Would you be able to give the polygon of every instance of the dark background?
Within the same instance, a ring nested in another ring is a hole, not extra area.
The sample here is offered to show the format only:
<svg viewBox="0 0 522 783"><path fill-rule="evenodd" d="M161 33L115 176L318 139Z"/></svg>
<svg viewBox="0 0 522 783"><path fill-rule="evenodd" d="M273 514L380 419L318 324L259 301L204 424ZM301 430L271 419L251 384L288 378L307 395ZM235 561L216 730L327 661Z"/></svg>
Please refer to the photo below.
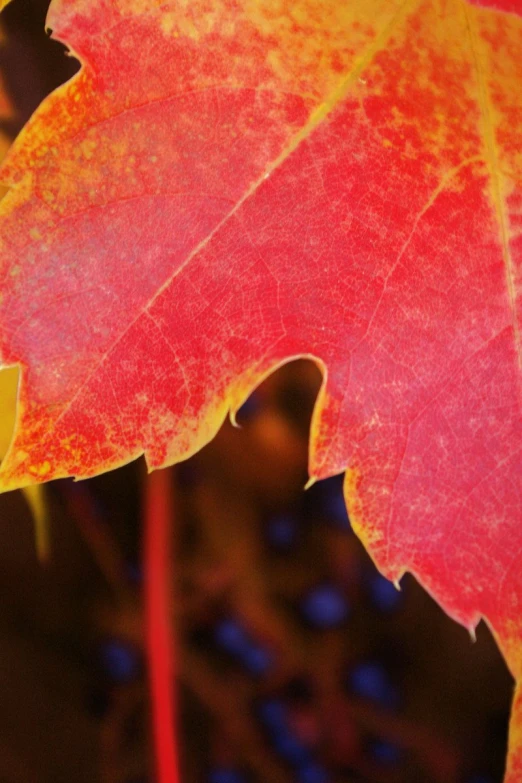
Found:
<svg viewBox="0 0 522 783"><path fill-rule="evenodd" d="M479 627L475 645L465 630L450 621L408 575L399 593L378 575L350 528L342 500L340 478L321 483L305 493L308 426L320 379L317 369L305 361L285 366L257 391L238 416L242 429L225 425L216 440L192 460L169 471L175 489L173 619L179 651L180 738L184 783L485 783L501 783L512 682L485 625ZM145 471L142 461L88 482L59 481L45 488L50 515L51 559L46 565L37 560L31 516L20 492L0 496L0 783L141 783L154 780L142 638L141 501ZM3 132L12 138L44 96L76 71L78 64L44 33L46 1L13 0L0 17L5 40L0 50L0 68L15 114L2 120Z"/></svg>

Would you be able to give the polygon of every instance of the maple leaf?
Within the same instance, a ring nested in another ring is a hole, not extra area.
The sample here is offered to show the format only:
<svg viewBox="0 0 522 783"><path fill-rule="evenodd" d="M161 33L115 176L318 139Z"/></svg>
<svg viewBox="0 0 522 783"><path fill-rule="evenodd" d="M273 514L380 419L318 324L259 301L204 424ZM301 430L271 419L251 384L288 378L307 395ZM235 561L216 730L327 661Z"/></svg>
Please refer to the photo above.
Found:
<svg viewBox="0 0 522 783"><path fill-rule="evenodd" d="M311 424L310 467L311 480L346 471L346 498L351 520L381 571L394 581L410 570L452 616L472 630L482 616L492 628L514 677L522 679L522 530L522 369L520 286L522 281L522 3L518 0L385 0L348 4L330 0L166 1L53 0L47 23L83 62L82 71L43 103L10 151L1 176L12 189L2 202L0 349L3 367L21 367L16 433L0 473L4 490L67 475L88 477L145 454L150 469L172 464L200 449L270 371L295 357L309 357L321 367L324 379ZM517 689L511 726L508 782L522 778L522 693Z"/></svg>

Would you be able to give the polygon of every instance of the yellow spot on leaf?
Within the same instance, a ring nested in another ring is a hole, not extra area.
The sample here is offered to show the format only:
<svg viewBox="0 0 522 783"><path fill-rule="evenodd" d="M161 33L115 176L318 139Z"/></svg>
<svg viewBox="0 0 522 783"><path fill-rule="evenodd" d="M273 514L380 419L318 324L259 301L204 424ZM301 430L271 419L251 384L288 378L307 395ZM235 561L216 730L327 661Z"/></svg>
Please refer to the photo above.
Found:
<svg viewBox="0 0 522 783"><path fill-rule="evenodd" d="M29 466L29 472L36 476L43 477L47 475L51 471L51 466L50 462L46 460L40 465L33 465Z"/></svg>

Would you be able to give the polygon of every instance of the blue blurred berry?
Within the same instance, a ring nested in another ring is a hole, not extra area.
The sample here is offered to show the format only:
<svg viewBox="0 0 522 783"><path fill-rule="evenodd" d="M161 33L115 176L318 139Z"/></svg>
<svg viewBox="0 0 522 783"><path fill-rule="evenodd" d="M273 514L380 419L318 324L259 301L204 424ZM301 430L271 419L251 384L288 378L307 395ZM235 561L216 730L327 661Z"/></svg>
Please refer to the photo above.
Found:
<svg viewBox="0 0 522 783"><path fill-rule="evenodd" d="M312 763L304 765L298 770L297 777L298 783L327 783L328 777L326 770L318 764Z"/></svg>
<svg viewBox="0 0 522 783"><path fill-rule="evenodd" d="M343 493L343 480L341 476L336 476L321 482L320 481L321 502L322 512L334 526L344 530L349 530L351 529Z"/></svg>
<svg viewBox="0 0 522 783"><path fill-rule="evenodd" d="M255 416L259 412L261 405L259 395L253 392L247 399L236 413L236 421L239 423L247 421Z"/></svg>
<svg viewBox="0 0 522 783"><path fill-rule="evenodd" d="M380 611L387 612L391 612L399 606L403 598L403 594L389 580L377 573L371 577L369 589L372 602Z"/></svg>
<svg viewBox="0 0 522 783"><path fill-rule="evenodd" d="M273 517L266 522L266 537L269 544L279 551L286 552L290 550L296 542L298 531L298 522L293 516L282 514Z"/></svg>
<svg viewBox="0 0 522 783"><path fill-rule="evenodd" d="M219 768L210 771L208 777L208 783L245 783L245 777L240 773L233 769L225 768Z"/></svg>
<svg viewBox="0 0 522 783"><path fill-rule="evenodd" d="M215 626L214 633L215 643L224 651L236 657L241 657L245 655L249 648L249 643L247 635L239 623L234 618L227 618L222 620Z"/></svg>
<svg viewBox="0 0 522 783"><path fill-rule="evenodd" d="M401 749L391 743L381 740L374 740L370 746L370 754L374 760L381 764L392 765L400 762L402 755Z"/></svg>
<svg viewBox="0 0 522 783"><path fill-rule="evenodd" d="M132 681L138 675L140 668L140 656L138 650L130 644L117 640L111 640L101 644L100 653L102 666L109 677L116 682L121 684Z"/></svg>
<svg viewBox="0 0 522 783"><path fill-rule="evenodd" d="M264 648L253 645L250 645L246 651L242 654L241 659L248 672L255 675L261 676L266 674L272 666L273 658L270 652Z"/></svg>
<svg viewBox="0 0 522 783"><path fill-rule="evenodd" d="M382 665L372 662L364 662L357 665L352 671L349 678L349 682L350 688L355 695L377 702L385 706L390 707L396 706L398 699L398 695L397 690L390 681L388 676Z"/></svg>
<svg viewBox="0 0 522 783"><path fill-rule="evenodd" d="M278 699L265 699L259 704L257 712L260 720L264 727L271 732L280 732L287 728L287 709L283 702Z"/></svg>
<svg viewBox="0 0 522 783"><path fill-rule="evenodd" d="M289 731L284 728L274 739L274 748L276 752L280 757L293 766L298 766L306 764L309 761L310 753L307 747L296 737Z"/></svg>
<svg viewBox="0 0 522 783"><path fill-rule="evenodd" d="M311 590L303 599L301 603L301 610L304 617L312 626L322 629L327 629L336 627L343 623L346 619L348 615L349 609L346 599L340 590L335 585L321 585Z"/></svg>

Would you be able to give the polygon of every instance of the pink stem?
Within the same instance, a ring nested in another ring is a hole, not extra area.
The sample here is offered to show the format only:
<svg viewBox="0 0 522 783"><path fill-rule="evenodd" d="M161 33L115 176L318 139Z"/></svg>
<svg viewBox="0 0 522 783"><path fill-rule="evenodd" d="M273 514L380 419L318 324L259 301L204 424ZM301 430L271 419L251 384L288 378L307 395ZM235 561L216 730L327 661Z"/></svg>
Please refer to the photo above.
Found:
<svg viewBox="0 0 522 783"><path fill-rule="evenodd" d="M170 622L171 618L170 601L172 586L170 582L170 530L172 515L172 490L170 473L166 470L158 470L149 475L146 482L144 560L145 583L146 640L150 689L152 705L152 717L157 775L157 783L180 783L177 741L177 718L174 703L174 647Z"/></svg>

